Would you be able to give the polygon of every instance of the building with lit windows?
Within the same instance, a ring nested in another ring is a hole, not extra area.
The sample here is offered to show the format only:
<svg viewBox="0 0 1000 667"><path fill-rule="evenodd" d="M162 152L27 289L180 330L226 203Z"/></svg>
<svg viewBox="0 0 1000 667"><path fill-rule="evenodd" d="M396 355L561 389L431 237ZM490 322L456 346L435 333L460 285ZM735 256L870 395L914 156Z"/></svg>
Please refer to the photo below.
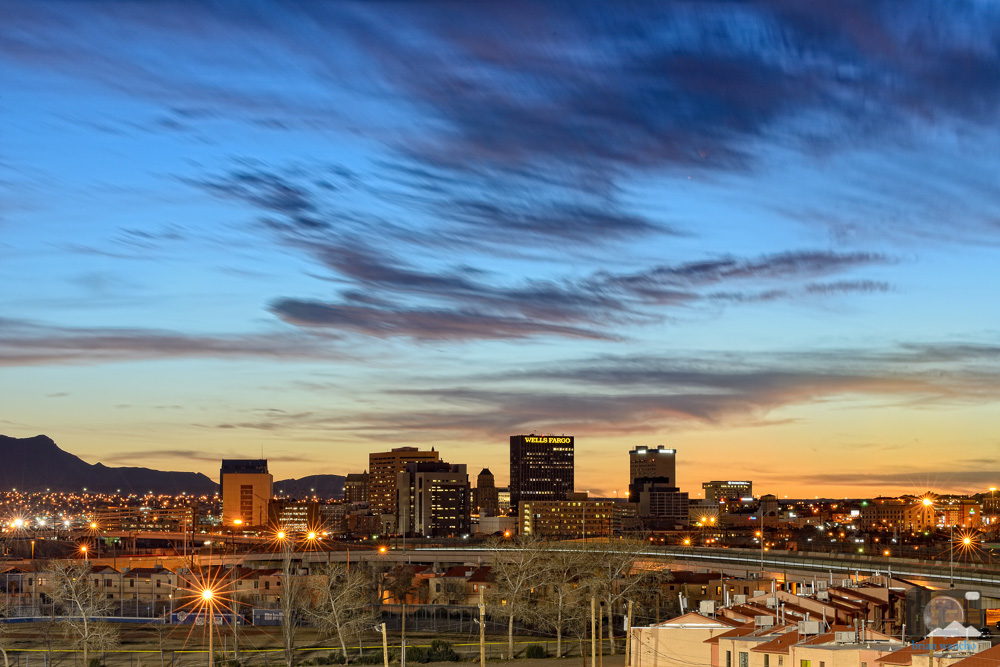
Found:
<svg viewBox="0 0 1000 667"><path fill-rule="evenodd" d="M474 494L475 502L475 509L479 516L497 516L499 512L499 498L494 476L488 468L484 468L479 474L477 478L477 482Z"/></svg>
<svg viewBox="0 0 1000 667"><path fill-rule="evenodd" d="M531 535L545 539L580 539L607 538L612 535L615 522L615 504L613 500L589 500L586 493L572 493L567 500L531 501L522 500L519 504L518 519L518 533L525 535Z"/></svg>
<svg viewBox="0 0 1000 667"><path fill-rule="evenodd" d="M273 530L280 530L290 533L305 533L311 530L319 530L322 526L319 503L315 501L279 500L272 501L269 508L269 527Z"/></svg>
<svg viewBox="0 0 1000 667"><path fill-rule="evenodd" d="M522 501L551 501L566 500L568 495L574 491L574 436L532 435L510 435L510 507L519 508Z"/></svg>
<svg viewBox="0 0 1000 667"><path fill-rule="evenodd" d="M470 485L465 464L449 464L442 461L408 462L404 471L397 474L397 528L400 533L436 537L468 535L471 531L471 500Z"/></svg>
<svg viewBox="0 0 1000 667"><path fill-rule="evenodd" d="M222 520L225 527L235 527L263 526L267 523L268 513L268 505L273 495L273 476L268 472L267 461L263 460L223 460L220 472L220 482L222 502Z"/></svg>
<svg viewBox="0 0 1000 667"><path fill-rule="evenodd" d="M704 500L716 503L728 505L734 504L738 505L743 498L752 498L752 481L717 481L703 482Z"/></svg>
<svg viewBox="0 0 1000 667"><path fill-rule="evenodd" d="M677 486L676 473L676 450L666 448L661 445L657 447L637 447L629 452L630 466L630 485L640 478L665 478L666 483Z"/></svg>
<svg viewBox="0 0 1000 667"><path fill-rule="evenodd" d="M369 453L369 459L368 500L370 508L375 513L388 514L396 514L397 508L397 476L406 469L407 464L413 462L435 462L439 460L439 453L432 448L431 451L421 451L414 447L399 447L387 452Z"/></svg>
<svg viewBox="0 0 1000 667"><path fill-rule="evenodd" d="M364 473L351 473L346 476L344 486L344 500L348 502L368 502L369 496L369 475L366 470Z"/></svg>
<svg viewBox="0 0 1000 667"><path fill-rule="evenodd" d="M912 530L921 530L935 525L935 509L933 505L924 504L921 498L895 498L879 497L861 505L860 514L860 524L862 528L898 528Z"/></svg>

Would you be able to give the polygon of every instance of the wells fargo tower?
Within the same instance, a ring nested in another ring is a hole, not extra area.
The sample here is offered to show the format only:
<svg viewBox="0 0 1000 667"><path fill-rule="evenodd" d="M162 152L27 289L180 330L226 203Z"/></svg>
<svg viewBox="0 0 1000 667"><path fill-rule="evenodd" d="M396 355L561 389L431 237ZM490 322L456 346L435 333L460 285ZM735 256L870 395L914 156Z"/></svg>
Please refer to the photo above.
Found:
<svg viewBox="0 0 1000 667"><path fill-rule="evenodd" d="M517 507L520 501L566 500L568 494L574 491L574 437L562 435L510 435L510 485L511 507Z"/></svg>

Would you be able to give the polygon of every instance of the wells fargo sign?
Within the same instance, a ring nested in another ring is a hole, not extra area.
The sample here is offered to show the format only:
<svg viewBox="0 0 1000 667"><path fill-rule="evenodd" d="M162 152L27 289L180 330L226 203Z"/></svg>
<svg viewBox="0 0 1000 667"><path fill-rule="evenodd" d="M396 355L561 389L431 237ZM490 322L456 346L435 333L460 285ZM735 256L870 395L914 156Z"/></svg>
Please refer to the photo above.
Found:
<svg viewBox="0 0 1000 667"><path fill-rule="evenodd" d="M527 443L536 444L573 444L573 436L567 436L558 437L550 436L525 436L523 440Z"/></svg>

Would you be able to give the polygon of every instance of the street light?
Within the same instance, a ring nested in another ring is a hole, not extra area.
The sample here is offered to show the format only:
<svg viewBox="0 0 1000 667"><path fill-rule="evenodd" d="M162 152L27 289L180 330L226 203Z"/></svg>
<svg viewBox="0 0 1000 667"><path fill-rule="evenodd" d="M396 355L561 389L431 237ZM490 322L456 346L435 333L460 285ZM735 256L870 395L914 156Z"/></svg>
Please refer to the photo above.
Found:
<svg viewBox="0 0 1000 667"><path fill-rule="evenodd" d="M206 588L201 591L202 607L207 610L208 616L206 620L206 624L208 629L209 642L208 649L208 667L213 667L213 652L214 612L213 608L214 596L214 591L210 588Z"/></svg>
<svg viewBox="0 0 1000 667"><path fill-rule="evenodd" d="M86 545L82 545L80 548L81 553L85 556L85 560L88 560L88 548Z"/></svg>

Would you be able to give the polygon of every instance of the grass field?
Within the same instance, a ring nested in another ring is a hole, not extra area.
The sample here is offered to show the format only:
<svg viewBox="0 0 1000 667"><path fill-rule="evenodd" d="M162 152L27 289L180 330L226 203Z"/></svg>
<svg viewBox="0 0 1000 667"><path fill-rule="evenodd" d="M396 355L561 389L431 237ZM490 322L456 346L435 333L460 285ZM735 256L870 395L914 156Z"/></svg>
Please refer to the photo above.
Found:
<svg viewBox="0 0 1000 667"><path fill-rule="evenodd" d="M102 664L111 667L166 667L193 667L208 663L208 642L204 626L130 626L123 629L119 647L99 654ZM1 640L8 653L11 667L82 667L82 652L75 650L60 624L33 623L8 627ZM554 638L515 636L514 661L509 661L507 636L489 635L486 640L487 660L531 667L541 667L555 663L584 667L590 667L589 640L583 648L589 654L585 661L581 656L577 640L563 640L563 658L555 659L556 643ZM279 628L252 628L240 628L238 654L240 664L251 666L285 664ZM341 654L337 639L319 636L313 629L303 628L296 635L295 661L297 665L325 664L328 656ZM407 634L407 647L428 646L433 639L447 640L463 662L477 662L479 658L478 635L438 635L423 632ZM216 664L235 667L236 663L223 663L237 658L232 631L214 635L213 650L220 661ZM373 632L363 637L362 643L366 654L381 653L381 634ZM523 653L532 643L543 646L550 659L526 660ZM398 634L388 636L391 663L399 665L400 638ZM623 667L624 660L621 654L598 656L606 667ZM360 648L355 636L347 645L352 662L357 658ZM610 651L606 640L604 650L607 655ZM618 640L618 651L622 650L622 641Z"/></svg>

